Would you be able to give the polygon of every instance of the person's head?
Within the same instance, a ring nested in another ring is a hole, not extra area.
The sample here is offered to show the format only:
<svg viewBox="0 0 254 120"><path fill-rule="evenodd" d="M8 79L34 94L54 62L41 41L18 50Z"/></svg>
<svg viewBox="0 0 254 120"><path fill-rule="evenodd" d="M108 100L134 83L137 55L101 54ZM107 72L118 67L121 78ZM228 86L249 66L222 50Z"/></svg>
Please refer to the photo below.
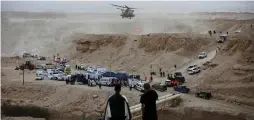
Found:
<svg viewBox="0 0 254 120"><path fill-rule="evenodd" d="M120 93L121 89L121 85L120 84L116 84L115 87L115 91L116 93Z"/></svg>
<svg viewBox="0 0 254 120"><path fill-rule="evenodd" d="M146 91L150 90L150 84L149 83L145 83L144 86L144 90Z"/></svg>

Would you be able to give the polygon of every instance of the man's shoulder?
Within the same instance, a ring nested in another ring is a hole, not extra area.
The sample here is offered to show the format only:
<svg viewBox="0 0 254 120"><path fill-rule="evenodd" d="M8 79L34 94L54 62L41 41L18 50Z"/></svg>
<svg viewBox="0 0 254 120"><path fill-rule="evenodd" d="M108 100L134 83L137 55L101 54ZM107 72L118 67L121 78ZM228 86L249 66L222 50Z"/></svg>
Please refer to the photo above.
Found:
<svg viewBox="0 0 254 120"><path fill-rule="evenodd" d="M123 98L126 102L128 102L127 97L123 95L119 94L121 95L118 95L114 94L110 96L108 100L110 101L110 100L119 98L119 97Z"/></svg>
<svg viewBox="0 0 254 120"><path fill-rule="evenodd" d="M126 96L122 95L122 97L126 100L124 101L128 102L128 100Z"/></svg>

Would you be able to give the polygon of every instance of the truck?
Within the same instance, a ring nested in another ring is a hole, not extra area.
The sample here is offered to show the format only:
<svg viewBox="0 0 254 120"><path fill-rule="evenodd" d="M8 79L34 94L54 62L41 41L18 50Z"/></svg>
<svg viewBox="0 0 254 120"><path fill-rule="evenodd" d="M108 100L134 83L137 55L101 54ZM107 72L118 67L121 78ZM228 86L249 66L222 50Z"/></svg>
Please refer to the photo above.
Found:
<svg viewBox="0 0 254 120"><path fill-rule="evenodd" d="M182 93L189 93L190 89L185 86L179 85L175 86L174 85L174 90Z"/></svg>
<svg viewBox="0 0 254 120"><path fill-rule="evenodd" d="M197 97L206 99L210 99L212 96L211 92L205 92L201 91L203 92L198 92L194 95Z"/></svg>
<svg viewBox="0 0 254 120"><path fill-rule="evenodd" d="M172 81L173 81L177 80L178 82L183 83L185 82L185 77L181 75L183 74L180 72L175 72L173 76L174 77L169 77L168 79Z"/></svg>
<svg viewBox="0 0 254 120"><path fill-rule="evenodd" d="M154 88L156 90L163 92L167 90L167 86L164 84L158 83L153 85L152 84L152 88Z"/></svg>

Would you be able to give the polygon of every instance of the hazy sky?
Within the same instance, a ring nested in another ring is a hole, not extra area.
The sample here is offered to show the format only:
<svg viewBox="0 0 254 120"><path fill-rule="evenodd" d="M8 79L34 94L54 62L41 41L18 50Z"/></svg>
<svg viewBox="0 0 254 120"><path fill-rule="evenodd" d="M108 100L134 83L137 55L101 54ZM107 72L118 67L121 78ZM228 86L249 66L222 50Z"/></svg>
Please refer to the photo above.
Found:
<svg viewBox="0 0 254 120"><path fill-rule="evenodd" d="M120 12L114 7L109 5L109 4L113 4L126 5L131 7L140 8L135 11L136 12L158 12L166 13L192 12L254 12L254 2L250 1L246 2L242 1L243 2L231 1L226 1L222 2L218 1L210 1L212 2L203 1L189 2L191 1L186 2L180 1L176 2L172 1L165 1L161 2L155 1L146 1L148 2L142 1L125 1L127 2L121 1L100 1L102 2L96 1L76 1L78 2L71 1L67 1L63 2L59 1L2 1L1 4L1 10L4 11L53 11L76 12L96 12L100 13L107 12Z"/></svg>

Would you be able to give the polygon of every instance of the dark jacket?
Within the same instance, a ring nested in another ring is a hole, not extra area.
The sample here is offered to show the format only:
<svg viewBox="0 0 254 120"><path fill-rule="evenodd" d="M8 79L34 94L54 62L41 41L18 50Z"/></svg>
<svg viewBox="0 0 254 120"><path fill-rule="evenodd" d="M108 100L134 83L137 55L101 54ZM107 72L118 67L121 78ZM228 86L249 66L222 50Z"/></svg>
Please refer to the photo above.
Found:
<svg viewBox="0 0 254 120"><path fill-rule="evenodd" d="M104 119L102 120L131 120L131 112L126 97L120 94L115 94L111 96L108 100L106 108L104 115Z"/></svg>

